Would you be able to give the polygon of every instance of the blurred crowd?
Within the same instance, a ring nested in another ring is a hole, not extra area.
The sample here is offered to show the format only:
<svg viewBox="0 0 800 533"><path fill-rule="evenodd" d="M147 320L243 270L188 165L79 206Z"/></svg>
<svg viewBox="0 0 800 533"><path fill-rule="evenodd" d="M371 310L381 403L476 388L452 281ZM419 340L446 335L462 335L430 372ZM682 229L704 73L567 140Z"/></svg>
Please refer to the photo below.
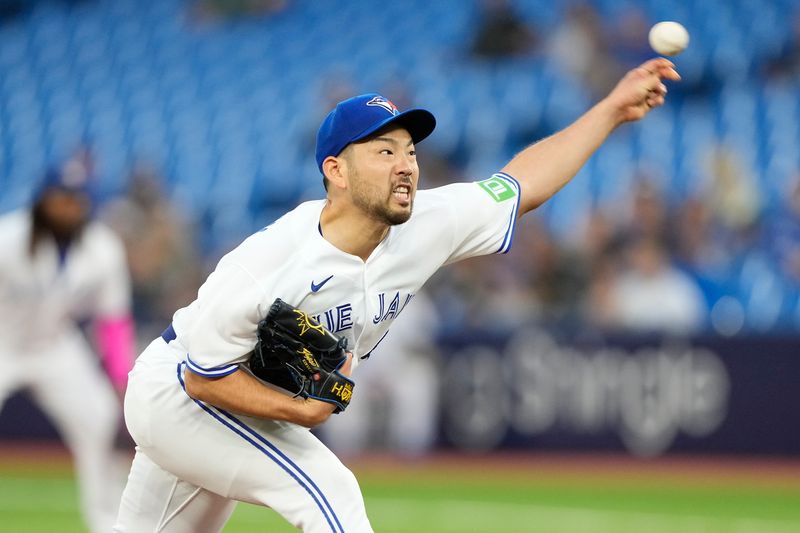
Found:
<svg viewBox="0 0 800 533"><path fill-rule="evenodd" d="M677 183L699 178L701 182L682 197L661 188L660 169L637 169L628 192L610 205L595 205L589 213L573 213L577 228L563 233L535 215L520 222L513 250L505 262L487 258L457 264L434 278L429 287L443 314L443 331L477 328L508 330L527 324L544 325L571 334L668 334L673 335L763 333L795 333L800 320L800 168L787 182L781 200L768 206L756 179L734 148L721 141L710 149L692 176L678 177ZM591 2L574 2L566 9L563 22L549 32L532 26L515 12L512 1L486 0L480 3L484 12L470 52L476 62L521 55L546 54L582 81L597 99L606 94L626 71L652 56L647 37L650 24L644 11L631 3L610 25ZM796 76L800 50L800 10L795 18L793 39L757 68L762 79L776 84ZM723 73L710 71L676 87L679 97L705 94L721 85ZM424 165L422 174L429 184L448 181L437 164L433 176ZM532 128L538 138L549 133L547 125ZM459 169L444 169L457 176ZM747 322L747 312L757 315ZM787 288L790 294L777 294Z"/></svg>
<svg viewBox="0 0 800 533"><path fill-rule="evenodd" d="M733 298L737 281L731 277L755 254L769 261L777 261L785 277L797 284L800 249L800 175L787 194L785 207L779 212L761 213L753 197L740 190L745 184L716 185L703 194L672 205L658 188L644 176L636 184L628 202L612 212L600 209L584 215L580 230L567 239L558 240L536 216L520 221L513 249L506 260L481 259L455 265L435 279L430 289L445 310L446 326L455 331L463 327L507 330L525 324L542 324L569 333L666 333L680 335L710 333L727 335L739 333L744 323L742 304Z"/></svg>
<svg viewBox="0 0 800 533"><path fill-rule="evenodd" d="M685 335L708 332L729 335L743 331L745 302L735 299L737 276L745 262L757 259L776 265L784 279L800 288L800 171L787 187L783 205L766 210L755 181L732 149L721 144L709 153L703 167L704 184L679 201L660 188L658 176L651 170L640 168L627 195L612 205L574 214L577 230L565 233L548 226L536 213L519 222L513 249L506 259L486 258L460 263L441 272L426 287L441 317L440 333L469 328L511 329L524 324L541 324L570 333L601 332L667 333ZM139 161L131 169L124 194L97 208L97 215L121 236L127 248L134 291L134 311L142 341L146 342L170 321L173 311L191 301L200 282L225 250L203 248L202 222L169 201L167 176L160 169ZM648 18L634 6L622 15L613 29L607 26L590 3L575 2L565 13L564 24L547 33L523 20L507 0L483 0L482 13L467 52L473 62L487 62L520 55L549 54L578 77L598 96L606 93L624 71L652 54L647 45ZM456 154L439 152L422 145L419 156L423 188L469 179ZM286 9L288 2L230 2L205 0L189 5L194 13L236 16L271 14ZM319 104L321 118L334 103L357 91L344 73L326 80ZM783 76L795 69L799 46L783 50L764 65L764 76ZM416 104L412 89L398 77L390 77L382 89L401 109ZM84 144L65 165L93 167L91 144ZM544 125L529 142L550 132ZM315 131L309 132L307 150L310 155Z"/></svg>
<svg viewBox="0 0 800 533"><path fill-rule="evenodd" d="M675 204L644 171L638 175L629 194L612 210L598 207L588 213L575 213L578 229L565 235L553 231L536 212L519 222L512 250L505 258L481 258L453 265L436 276L426 287L442 316L442 331L479 328L506 329L535 323L571 332L583 331L693 334L707 332L737 334L742 326L741 310L721 308L718 322L711 319L714 305L735 294L733 274L756 253L777 265L786 279L800 286L800 172L787 189L784 203L779 210L763 210L758 195L747 175L740 172L733 154L722 149L708 156L712 182L698 193ZM127 248L134 291L134 313L144 338L149 339L168 323L174 310L192 301L197 288L219 257L203 255L197 222L170 201L164 189L164 178L157 170L142 163L132 170L125 194L99 207L97 215L120 235ZM445 158L421 148L422 188L465 179ZM91 157L85 146L76 157Z"/></svg>

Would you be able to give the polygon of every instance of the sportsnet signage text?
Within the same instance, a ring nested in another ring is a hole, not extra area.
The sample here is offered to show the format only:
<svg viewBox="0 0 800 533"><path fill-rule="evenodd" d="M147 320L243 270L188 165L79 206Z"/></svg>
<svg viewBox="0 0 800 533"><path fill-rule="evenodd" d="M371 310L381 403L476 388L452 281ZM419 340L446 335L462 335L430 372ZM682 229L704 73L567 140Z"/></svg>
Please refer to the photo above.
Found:
<svg viewBox="0 0 800 533"><path fill-rule="evenodd" d="M737 338L650 339L618 337L573 345L535 328L525 327L498 336L489 332L461 331L440 339L441 352L448 355L442 374L442 442L457 448L478 450L509 449L612 451L625 450L638 456L654 456L666 453L731 453L800 455L800 412L797 408L797 376L800 372L800 339Z"/></svg>

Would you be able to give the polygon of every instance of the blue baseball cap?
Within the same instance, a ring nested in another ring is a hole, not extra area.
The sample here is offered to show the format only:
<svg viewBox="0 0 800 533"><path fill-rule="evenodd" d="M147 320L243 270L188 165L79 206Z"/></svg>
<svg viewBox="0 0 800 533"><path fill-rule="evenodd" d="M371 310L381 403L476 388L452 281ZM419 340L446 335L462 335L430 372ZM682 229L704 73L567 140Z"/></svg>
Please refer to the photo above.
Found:
<svg viewBox="0 0 800 533"><path fill-rule="evenodd" d="M339 103L327 116L320 127L317 135L316 156L317 165L321 172L323 161L330 156L338 156L347 145L365 138L391 124L398 124L408 131L414 143L418 143L431 134L435 127L436 121L432 113L424 109L416 108L402 112L388 99L376 93L369 93L347 99Z"/></svg>
<svg viewBox="0 0 800 533"><path fill-rule="evenodd" d="M88 195L92 192L88 174L82 169L63 169L49 168L40 181L37 188L36 195L38 197L42 196L50 191L55 191Z"/></svg>

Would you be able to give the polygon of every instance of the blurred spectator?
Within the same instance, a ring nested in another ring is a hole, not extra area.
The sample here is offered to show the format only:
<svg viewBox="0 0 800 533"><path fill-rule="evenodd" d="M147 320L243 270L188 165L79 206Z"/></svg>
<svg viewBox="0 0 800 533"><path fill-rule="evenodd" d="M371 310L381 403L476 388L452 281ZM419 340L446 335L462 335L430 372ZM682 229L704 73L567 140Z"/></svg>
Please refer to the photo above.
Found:
<svg viewBox="0 0 800 533"><path fill-rule="evenodd" d="M509 0L482 0L479 18L479 26L471 46L472 55L478 58L494 59L524 55L533 51L539 43L538 35L534 28L525 22L514 9Z"/></svg>
<svg viewBox="0 0 800 533"><path fill-rule="evenodd" d="M763 69L766 80L794 82L800 77L800 8L796 7L794 12L791 17L791 29L790 36L786 41L777 55L773 58L766 62Z"/></svg>
<svg viewBox="0 0 800 533"><path fill-rule="evenodd" d="M609 39L601 18L593 4L586 2L576 2L569 6L563 20L549 36L548 51L555 64L582 80L594 95L604 95L617 83L623 70L611 53Z"/></svg>
<svg viewBox="0 0 800 533"><path fill-rule="evenodd" d="M536 308L535 315L531 313L539 322L551 325L571 325L578 314L578 304L585 287L586 266L580 250L573 251L555 240L551 232L537 219L532 218L520 221L514 246L509 255L509 260L514 262L514 266L521 270L519 278L529 288L530 306ZM514 289L521 294L527 294L524 286Z"/></svg>
<svg viewBox="0 0 800 533"><path fill-rule="evenodd" d="M245 16L256 16L272 14L284 10L288 4L288 0L198 0L193 7L192 15L199 20L219 20L228 19Z"/></svg>
<svg viewBox="0 0 800 533"><path fill-rule="evenodd" d="M739 259L760 245L762 226L762 197L756 179L751 170L733 149L721 144L709 153L705 179L698 191L702 200L709 208L717 237L732 258Z"/></svg>
<svg viewBox="0 0 800 533"><path fill-rule="evenodd" d="M770 246L784 277L796 288L800 288L800 171L797 171L788 185L786 191L782 205L773 212L768 233L770 237Z"/></svg>
<svg viewBox="0 0 800 533"><path fill-rule="evenodd" d="M633 188L629 211L626 220L622 221L623 225L620 230L622 240L630 240L642 237L656 240L665 243L670 241L669 231L673 228L667 223L668 217L668 208L662 191L645 176L639 176L639 180L635 184Z"/></svg>
<svg viewBox="0 0 800 533"><path fill-rule="evenodd" d="M192 228L175 206L171 205L161 188L161 177L151 168L145 165L138 165L132 173L126 195L108 204L102 214L102 218L120 234L126 247L132 280L134 312L142 337L148 339L162 330L170 322L174 309L192 302L204 274L203 264L197 252Z"/></svg>
<svg viewBox="0 0 800 533"><path fill-rule="evenodd" d="M704 191L704 196L717 220L725 227L733 231L742 231L753 227L757 222L760 215L762 199L754 176L740 156L731 148L724 145L720 145L710 152L708 162L708 177Z"/></svg>
<svg viewBox="0 0 800 533"><path fill-rule="evenodd" d="M613 222L608 214L600 209L594 209L589 215L584 226L583 236L578 240L578 247L585 256L585 260L590 268L599 263L610 254L613 253L616 239L616 229Z"/></svg>
<svg viewBox="0 0 800 533"><path fill-rule="evenodd" d="M706 295L707 301L714 302L732 290L731 286L734 276L735 258L734 251L727 246L721 228L715 223L710 207L698 197L690 197L683 202L674 217L674 259L695 277Z"/></svg>
<svg viewBox="0 0 800 533"><path fill-rule="evenodd" d="M30 6L30 2L25 0L0 0L0 23L14 18L23 14Z"/></svg>
<svg viewBox="0 0 800 533"><path fill-rule="evenodd" d="M618 270L618 262L613 255L601 255L593 262L588 273L588 284L582 302L582 323L601 332L611 330L617 327L617 320L613 312L615 304L614 284Z"/></svg>
<svg viewBox="0 0 800 533"><path fill-rule="evenodd" d="M475 258L450 265L447 273L440 273L433 277L429 283L430 291L442 311L442 330L447 331L461 331L478 330L505 331L523 324L539 314L540 306L525 278L527 270L506 257L500 260L490 258Z"/></svg>
<svg viewBox="0 0 800 533"><path fill-rule="evenodd" d="M714 225L711 211L708 205L697 197L690 197L683 202L678 211L675 222L676 242L676 256L681 262L694 271L699 272L717 271L720 265L725 264L729 258L729 253L725 248L719 236L715 234L716 229Z"/></svg>
<svg viewBox="0 0 800 533"><path fill-rule="evenodd" d="M109 229L90 219L91 207L87 174L77 160L72 160L64 171L51 171L39 189L31 208L18 210L0 217L0 337L0 405L14 391L23 388L53 421L74 458L80 490L83 515L89 529L97 533L110 531L116 514L122 479L114 479L114 441L122 413L112 384L120 395L124 392L133 359L133 323L130 316L130 286L122 243ZM93 326L97 348L107 369L105 376L79 324L88 323Z"/></svg>
<svg viewBox="0 0 800 533"><path fill-rule="evenodd" d="M610 317L608 311L611 307L611 290L615 272L618 268L617 253L619 242L618 231L610 217L600 209L595 209L589 215L582 234L577 243L583 265L585 278L584 283L583 294L576 296L581 315L578 322L601 329L608 327Z"/></svg>
<svg viewBox="0 0 800 533"><path fill-rule="evenodd" d="M0 23L17 17L26 13L38 4L45 4L48 0L0 0ZM88 3L95 0L60 0L60 3L70 6Z"/></svg>
<svg viewBox="0 0 800 533"><path fill-rule="evenodd" d="M372 450L386 450L405 455L416 456L432 450L436 438L439 386L438 355L436 351L435 338L439 324L437 309L424 293L417 293L408 306L403 309L385 338L371 354L368 362L358 366L354 376L358 386L345 416L332 418L320 428L325 441L335 452L350 455Z"/></svg>
<svg viewBox="0 0 800 533"><path fill-rule="evenodd" d="M652 237L640 237L630 242L626 249L626 263L621 271L610 280L606 297L608 324L611 328L642 334L649 333L668 333L685 335L697 332L703 326L707 312L704 297L695 281L689 276L671 265L664 246ZM608 277L608 270L603 274Z"/></svg>

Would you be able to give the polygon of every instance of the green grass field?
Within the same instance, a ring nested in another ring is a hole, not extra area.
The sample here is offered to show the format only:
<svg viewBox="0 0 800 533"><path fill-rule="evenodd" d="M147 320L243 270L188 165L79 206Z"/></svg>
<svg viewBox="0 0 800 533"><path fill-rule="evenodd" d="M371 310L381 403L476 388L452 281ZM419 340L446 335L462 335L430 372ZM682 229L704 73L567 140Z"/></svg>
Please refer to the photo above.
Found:
<svg viewBox="0 0 800 533"><path fill-rule="evenodd" d="M619 459L521 456L493 459L440 457L413 463L385 459L355 462L351 465L360 479L373 527L381 533L492 532L729 532L800 533L800 468L796 462L768 463L727 460L711 462L691 460L640 462ZM77 509L77 495L70 469L67 462L37 462L0 459L0 530L9 532L52 533L84 532ZM240 504L224 533L287 532L296 531L269 509Z"/></svg>

